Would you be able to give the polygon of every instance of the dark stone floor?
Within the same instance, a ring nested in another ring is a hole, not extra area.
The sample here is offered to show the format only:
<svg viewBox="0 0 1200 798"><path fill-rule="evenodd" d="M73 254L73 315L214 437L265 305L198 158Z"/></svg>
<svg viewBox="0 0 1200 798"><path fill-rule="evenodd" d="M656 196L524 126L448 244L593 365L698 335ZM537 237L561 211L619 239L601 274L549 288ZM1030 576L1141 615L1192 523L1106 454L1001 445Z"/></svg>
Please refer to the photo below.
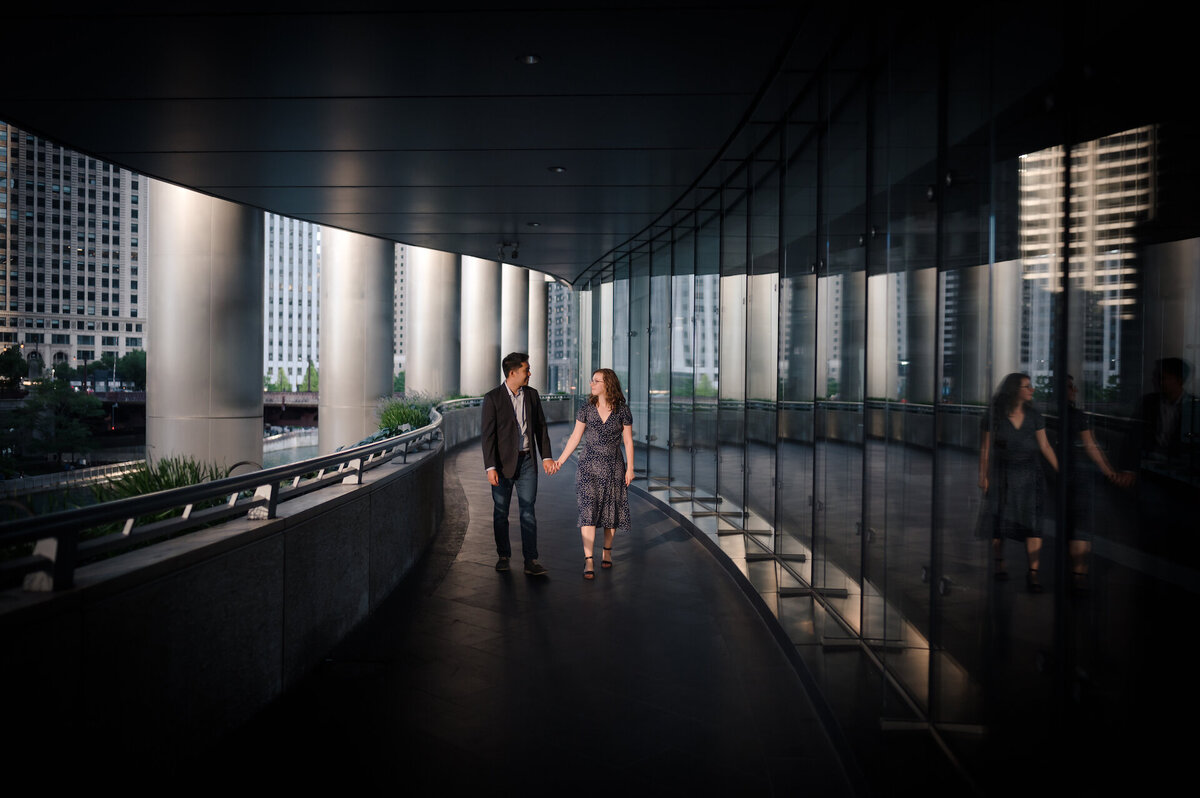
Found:
<svg viewBox="0 0 1200 798"><path fill-rule="evenodd" d="M736 794L837 796L852 794L849 780L795 669L747 598L712 555L685 530L645 499L631 495L632 531L617 534L614 567L585 582L575 506L573 462L552 478L541 475L538 504L540 559L551 572L543 579L522 574L515 499L513 505L514 571L497 574L491 527L491 498L477 447L469 445L447 454L446 520L441 537L422 565L316 672L212 751L196 769L199 781L286 789L294 786L389 787L408 794L444 794L476 789L505 794L547 789L575 794L653 792L658 795ZM559 446L569 428L555 424L551 433Z"/></svg>

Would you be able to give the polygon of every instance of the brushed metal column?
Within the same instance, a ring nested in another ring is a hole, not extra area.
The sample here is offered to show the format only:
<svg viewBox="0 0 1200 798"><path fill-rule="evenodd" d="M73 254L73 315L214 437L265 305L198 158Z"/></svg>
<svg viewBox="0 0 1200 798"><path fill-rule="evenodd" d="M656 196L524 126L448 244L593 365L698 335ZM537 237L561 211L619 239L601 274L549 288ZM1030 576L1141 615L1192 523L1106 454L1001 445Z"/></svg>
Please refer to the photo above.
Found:
<svg viewBox="0 0 1200 798"><path fill-rule="evenodd" d="M392 395L394 300L394 243L330 227L323 227L322 232L320 295L320 377L318 443L321 454L331 453L339 447L355 443L378 430L378 413L381 400Z"/></svg>
<svg viewBox="0 0 1200 798"><path fill-rule="evenodd" d="M406 271L406 393L416 392L426 396L444 398L459 392L460 361L460 257L456 254L410 246L408 250L408 267ZM498 363L494 373L499 385L499 367Z"/></svg>
<svg viewBox="0 0 1200 798"><path fill-rule="evenodd" d="M501 266L499 262L463 255L461 259L461 287L462 291L460 335L461 339L459 392L471 396L481 395L499 385L502 359L501 344Z"/></svg>
<svg viewBox="0 0 1200 798"><path fill-rule="evenodd" d="M512 352L528 353L529 340L528 331L529 299L529 273L527 269L509 264L502 264L502 314L501 339L501 358Z"/></svg>
<svg viewBox="0 0 1200 798"><path fill-rule="evenodd" d="M264 220L262 211L154 180L150 196L150 237L149 262L154 266L149 280L151 337L147 338L147 458L152 461L168 457L189 457L224 468L245 461L261 464L263 428L263 274Z"/></svg>
<svg viewBox="0 0 1200 798"><path fill-rule="evenodd" d="M529 274L528 311L528 332L527 336L529 360L532 374L529 384L541 393L545 393L548 389L547 321L548 287L543 273L532 270Z"/></svg>

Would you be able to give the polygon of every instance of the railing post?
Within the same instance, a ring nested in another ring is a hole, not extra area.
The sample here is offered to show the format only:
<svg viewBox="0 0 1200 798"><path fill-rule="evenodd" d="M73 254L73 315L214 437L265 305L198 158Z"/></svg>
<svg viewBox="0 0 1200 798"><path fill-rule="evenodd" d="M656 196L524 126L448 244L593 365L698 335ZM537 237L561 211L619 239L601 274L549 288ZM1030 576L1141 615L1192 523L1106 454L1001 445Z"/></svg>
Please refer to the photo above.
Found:
<svg viewBox="0 0 1200 798"><path fill-rule="evenodd" d="M273 482L258 486L255 492L255 499L267 499L266 507L259 506L251 508L247 515L250 520L265 520L275 518L277 512L279 489L277 483Z"/></svg>
<svg viewBox="0 0 1200 798"><path fill-rule="evenodd" d="M73 586L73 575L76 557L77 541L73 533L60 538L47 538L39 540L36 544L33 553L35 557L42 557L48 560L50 564L49 571L41 570L25 575L23 587L26 591L37 592L45 592L68 589Z"/></svg>

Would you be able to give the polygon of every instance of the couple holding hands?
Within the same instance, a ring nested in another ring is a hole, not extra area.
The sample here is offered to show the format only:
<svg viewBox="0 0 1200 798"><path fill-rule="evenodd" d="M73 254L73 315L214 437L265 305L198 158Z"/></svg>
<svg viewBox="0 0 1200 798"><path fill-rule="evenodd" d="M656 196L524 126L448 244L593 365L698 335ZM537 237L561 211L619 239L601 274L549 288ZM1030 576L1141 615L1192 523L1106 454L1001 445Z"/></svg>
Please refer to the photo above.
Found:
<svg viewBox="0 0 1200 798"><path fill-rule="evenodd" d="M494 504L493 524L498 556L496 571L510 570L509 509L514 486L518 497L525 574L543 577L548 571L538 562L535 505L537 489L537 472L533 452L541 454L542 467L547 475L555 475L582 440L586 443L577 468L576 494L585 562L583 577L590 580L595 577L593 549L597 527L605 530L601 568L612 568L611 550L616 528L629 528L627 488L633 478L632 416L616 374L610 369L596 369L591 378L589 400L580 406L573 431L559 459L553 459L547 428L538 393L528 386L530 371L527 353L511 353L502 360L505 381L483 397L481 437L485 466Z"/></svg>

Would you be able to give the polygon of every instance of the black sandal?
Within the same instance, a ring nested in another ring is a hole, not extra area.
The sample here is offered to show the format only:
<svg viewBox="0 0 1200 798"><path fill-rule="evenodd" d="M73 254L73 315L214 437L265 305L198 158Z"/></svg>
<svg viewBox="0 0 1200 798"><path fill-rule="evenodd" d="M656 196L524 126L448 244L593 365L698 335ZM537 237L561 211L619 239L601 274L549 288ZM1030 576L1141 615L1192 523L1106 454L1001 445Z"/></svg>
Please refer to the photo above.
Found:
<svg viewBox="0 0 1200 798"><path fill-rule="evenodd" d="M1030 593L1043 593L1043 588L1038 578L1038 569L1029 569L1027 576L1027 588Z"/></svg>
<svg viewBox="0 0 1200 798"><path fill-rule="evenodd" d="M590 580L594 579L595 573L593 569L586 567L588 560L593 560L594 558L588 555L585 559L585 569L583 572L583 578L586 580Z"/></svg>
<svg viewBox="0 0 1200 798"><path fill-rule="evenodd" d="M994 579L997 581L1005 581L1010 577L1005 567L1003 558L995 558L995 562Z"/></svg>
<svg viewBox="0 0 1200 798"><path fill-rule="evenodd" d="M611 560L606 561L602 559L601 567L605 569L609 569L613 567L613 564ZM609 547L603 547L603 550L611 552L613 548Z"/></svg>

